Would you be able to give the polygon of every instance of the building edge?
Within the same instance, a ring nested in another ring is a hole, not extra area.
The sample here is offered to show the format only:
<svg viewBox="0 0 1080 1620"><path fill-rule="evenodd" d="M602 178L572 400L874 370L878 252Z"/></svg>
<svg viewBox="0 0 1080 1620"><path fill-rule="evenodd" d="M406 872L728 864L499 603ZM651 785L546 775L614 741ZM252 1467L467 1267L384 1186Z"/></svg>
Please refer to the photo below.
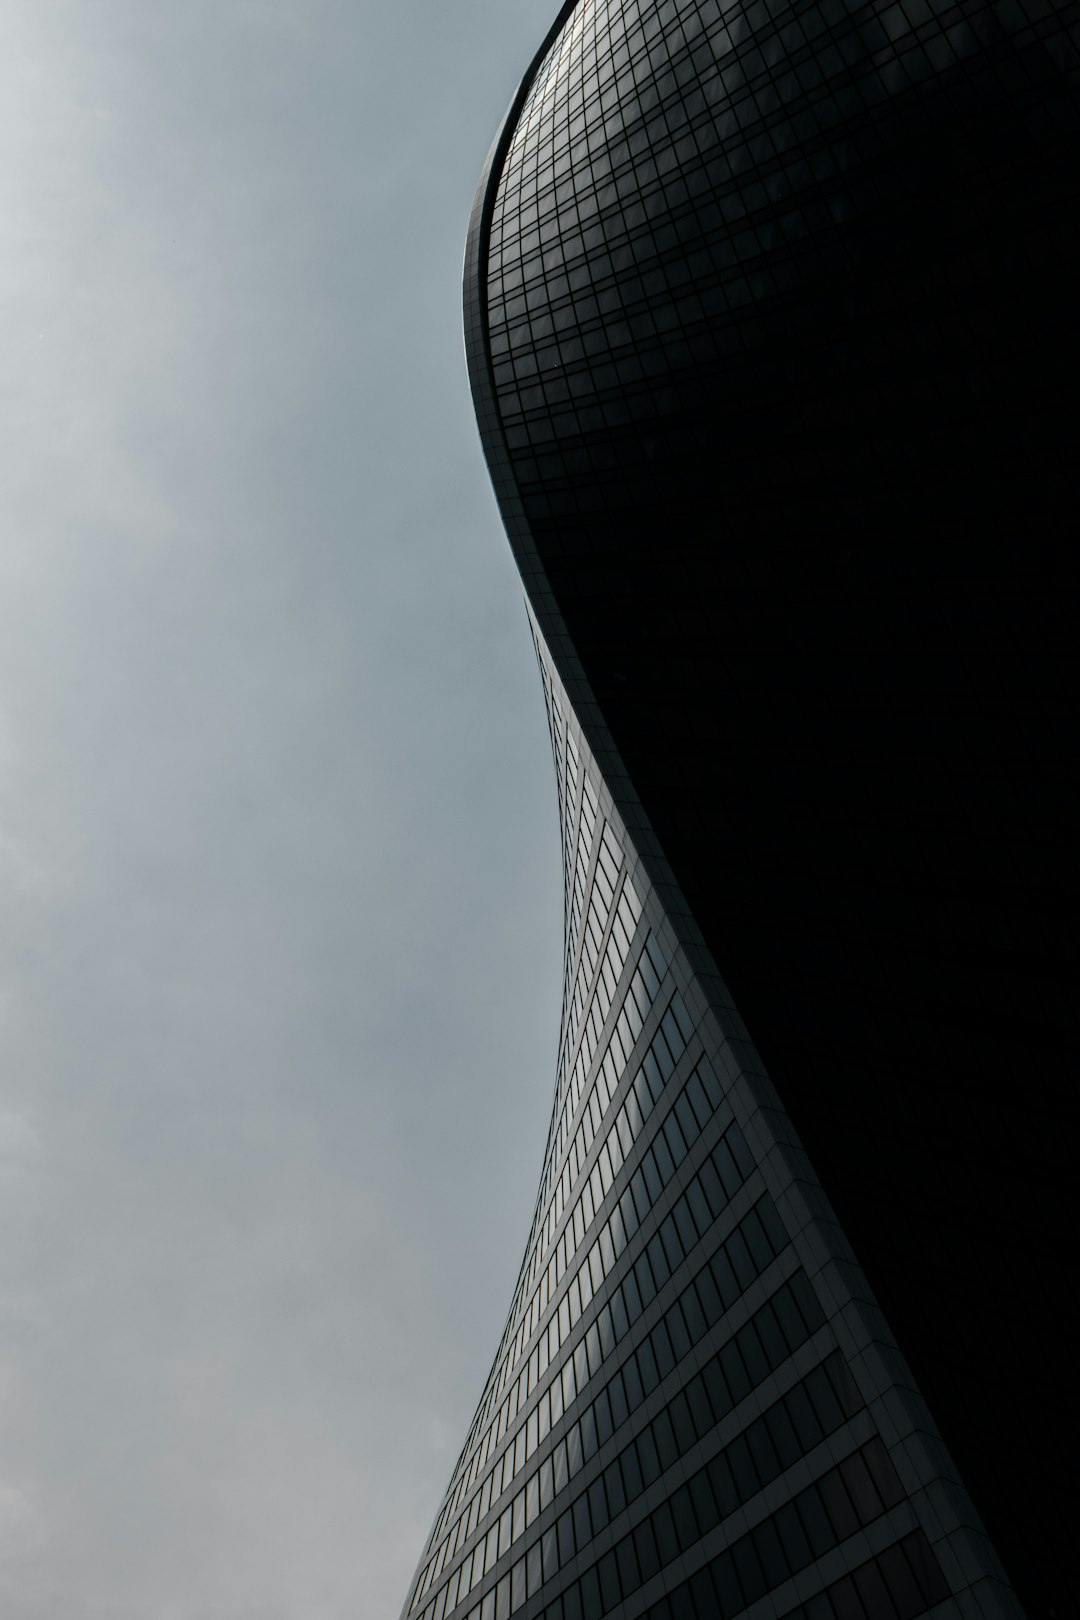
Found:
<svg viewBox="0 0 1080 1620"><path fill-rule="evenodd" d="M948 1575L963 1614L1005 1618L1023 1614L1012 1587L928 1407L734 1003L660 845L608 729L570 637L527 522L507 451L494 386L486 297L489 232L502 169L523 106L543 63L582 0L566 0L521 80L487 156L472 208L464 261L463 326L469 379L483 451L507 537L522 580L538 658L564 693L567 708L611 819L620 825L653 924L669 944L695 1008L710 1029L711 1043L739 1091L744 1129L767 1174L767 1182L818 1291L828 1318L842 1324L841 1345L858 1374L865 1399L878 1402L886 1443L906 1453L901 1477L934 1508L937 1538L950 1544Z"/></svg>
<svg viewBox="0 0 1080 1620"><path fill-rule="evenodd" d="M650 928L661 942L705 1052L725 1084L725 1094L793 1245L902 1483L915 1520L938 1558L952 1596L931 1610L935 1616L961 1615L970 1620L1015 1620L1023 1611L930 1411L743 1022L666 858L611 737L568 633L528 526L511 468L495 398L488 330L486 290L489 230L503 163L532 83L581 0L567 0L521 81L486 160L473 207L464 263L464 337L470 384L484 454L511 549L520 571L541 672L560 705L604 815L619 842ZM426 1614L414 1576L401 1618ZM784 1599L773 1591L750 1612L783 1613ZM642 1606L636 1599L618 1611L630 1620ZM436 1531L431 1532L417 1571L422 1573ZM499 1351L515 1317L512 1305Z"/></svg>

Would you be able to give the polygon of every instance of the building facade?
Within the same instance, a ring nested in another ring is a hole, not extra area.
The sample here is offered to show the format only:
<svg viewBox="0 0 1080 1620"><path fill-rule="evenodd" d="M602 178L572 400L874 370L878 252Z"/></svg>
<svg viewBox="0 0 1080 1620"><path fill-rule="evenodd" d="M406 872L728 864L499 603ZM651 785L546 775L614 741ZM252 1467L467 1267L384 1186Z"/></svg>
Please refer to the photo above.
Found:
<svg viewBox="0 0 1080 1620"><path fill-rule="evenodd" d="M1074 631L1077 110L1076 5L831 0L579 0L563 7L514 99L481 181L466 254L466 340L483 446L530 605L556 760L566 888L565 984L555 1099L533 1224L503 1338L406 1604L415 1620L684 1620L730 1617L1063 1616L1080 1612L1076 1554L1075 1015L1072 862L1076 751L1067 677Z"/></svg>

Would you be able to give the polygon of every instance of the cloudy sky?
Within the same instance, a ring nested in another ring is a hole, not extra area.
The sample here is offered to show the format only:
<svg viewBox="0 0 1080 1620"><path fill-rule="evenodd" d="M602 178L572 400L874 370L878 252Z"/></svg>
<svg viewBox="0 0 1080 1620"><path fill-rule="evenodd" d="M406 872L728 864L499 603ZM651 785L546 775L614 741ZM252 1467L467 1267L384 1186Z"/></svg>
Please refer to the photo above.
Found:
<svg viewBox="0 0 1080 1620"><path fill-rule="evenodd" d="M518 588L481 463L460 352L459 271L474 182L511 90L556 10L547 0L0 0L0 1307L0 1614L17 1620L394 1620L495 1346L525 1237L554 1075L561 919L554 793L542 702Z"/></svg>

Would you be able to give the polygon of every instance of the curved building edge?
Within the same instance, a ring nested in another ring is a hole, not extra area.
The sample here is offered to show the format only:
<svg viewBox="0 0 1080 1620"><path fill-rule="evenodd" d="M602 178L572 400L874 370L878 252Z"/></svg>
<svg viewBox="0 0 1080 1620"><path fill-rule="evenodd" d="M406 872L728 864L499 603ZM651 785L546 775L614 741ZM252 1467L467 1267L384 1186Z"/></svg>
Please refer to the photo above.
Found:
<svg viewBox="0 0 1080 1620"><path fill-rule="evenodd" d="M761 1614L803 1613L799 1605L869 1566L905 1535L922 1535L946 1584L934 1613L1005 1617L1022 1611L948 1451L734 1005L620 759L575 651L526 520L506 447L492 380L486 301L487 234L505 155L535 75L578 3L573 0L562 9L520 86L486 163L471 221L465 261L465 335L471 385L482 442L504 523L527 593L548 707L560 794L567 906L565 970L568 984L581 958L581 940L573 937L569 899L587 780L623 860L620 881L635 888L641 918L612 1009L624 995L646 934L655 941L692 1026L690 1049L710 1062L723 1090L723 1106L751 1152L756 1180L780 1215L792 1258L787 1263L805 1273L824 1316L818 1358L837 1350L857 1382L868 1432L880 1436L904 1496L846 1547L831 1549L762 1598ZM527 1555L538 1545L531 1517L518 1537L513 1505L526 1491L534 1456L544 1459L543 1441L490 1497L483 1513L463 1537L454 1528L482 1490L482 1475L513 1451L536 1409L532 1393L485 1454L483 1468L461 1490L495 1397L517 1377L560 1308L560 1297L549 1299L516 1355L511 1348L522 1323L522 1293L545 1205L543 1181L514 1300L485 1391L402 1613L428 1620L503 1620L511 1613L533 1620L566 1591L581 1591L594 1562L580 1546L552 1578L534 1589ZM615 1612L631 1620L667 1593L681 1592L738 1537L726 1520L680 1554L676 1573L662 1571L597 1614ZM489 1547L494 1529L496 1558L453 1604L445 1595L481 1546ZM699 1439L695 1458L739 1436L746 1414ZM626 1441L619 1432L585 1463L584 1480L593 1481ZM591 1324L586 1312L559 1350L560 1367L584 1346ZM568 803L565 759L571 740L580 763L576 803ZM558 1075L546 1164L555 1148L566 1073ZM647 1024L617 1082L612 1111L624 1097ZM549 1532L564 1509L557 1494L553 1511L543 1508L534 1523ZM641 1317L650 1332L668 1301L670 1287ZM602 1307L615 1290L606 1275L593 1297ZM734 1521L754 1530L754 1510L739 1508ZM722 1322L702 1342L710 1349L724 1339ZM680 1373L673 1371L660 1394L678 1393ZM565 998L560 1052L566 1049L568 1007ZM499 1525L508 1514L510 1530L504 1550ZM676 1201L665 1187L660 1213ZM644 1408L650 1421L660 1404L654 1400ZM635 1415L629 1432L641 1433L642 1421ZM635 1323L631 1345L644 1342Z"/></svg>
<svg viewBox="0 0 1080 1620"><path fill-rule="evenodd" d="M623 817L533 620L559 787L565 881L572 890L575 853L587 841L587 892L596 881L603 846L617 846L618 876L600 945L611 945L619 899L632 895L633 935L594 1047L564 1012L550 1147L517 1289L494 1365L403 1608L401 1620L493 1620L504 1615L652 1616L665 1597L685 1603L688 1589L739 1556L750 1539L766 1536L785 1509L879 1446L895 1492L868 1509L865 1525L845 1525L808 1565L731 1609L677 1608L676 1613L803 1616L805 1602L896 1577L910 1606L902 1613L1012 1620L1022 1612L938 1433L718 974L668 910ZM606 1605L596 1572L602 1557L680 1490L726 1458L824 1368L839 1366L853 1388L849 1415L776 1475L729 1505L730 1511L644 1581ZM556 1127L561 1110L579 1140L591 1092L636 974L650 958L660 971L659 986L625 1059L571 1195L596 1173L606 1134L624 1114L642 1066L666 1020L675 1061L656 1106L541 1312L529 1313L530 1256L558 1250L573 1218L565 1206L544 1237L541 1222L552 1169L566 1163ZM741 1367L734 1345L765 1343L765 1327L801 1284L808 1331L744 1374L747 1386L714 1425L682 1440L654 1485L532 1589L530 1554L541 1560L560 1523L645 1433L646 1441L688 1386L728 1358ZM536 1387L541 1404L567 1363L577 1365L577 1395L545 1436L531 1429L538 1398L530 1383L513 1418L502 1420L505 1402L563 1309L575 1267L588 1262L630 1181L704 1065L715 1076L717 1105L626 1248L601 1260L607 1268ZM773 1246L758 1274L741 1278L734 1299L685 1347L673 1342L674 1365L657 1367L658 1382L610 1435L585 1447L533 1518L529 1492L612 1380L640 1362L672 1317L689 1322L686 1297L704 1297L703 1283L766 1205ZM642 1256L698 1193L702 1172L736 1131L749 1155L744 1182L637 1318L611 1346L597 1339L597 1324L618 1300ZM573 928L571 907L566 926L566 979L583 968L582 932ZM463 1595L445 1596L479 1556L485 1572ZM568 1097L574 1060L589 1052L581 1098ZM928 1599L911 1605L912 1568ZM487 1479L506 1468L506 1483L487 1494ZM591 804L595 831L583 839ZM595 999L601 970L588 975ZM681 1036L670 1022L677 1001ZM593 1575L593 1609L584 1587Z"/></svg>
<svg viewBox="0 0 1080 1620"><path fill-rule="evenodd" d="M673 945L686 979L686 992L707 1004L718 1040L750 1055L741 1079L764 1144L763 1157L775 1156L779 1168L773 1196L790 1187L799 1187L798 1229L815 1228L811 1242L846 1279L839 1291L834 1277L827 1282L824 1297L842 1300L857 1320L850 1343L874 1342L881 1359L869 1386L891 1391L905 1407L907 1423L930 1444L920 1474L923 1489L947 1488L965 1545L956 1568L954 1591L976 1599L975 1614L1020 1614L1011 1585L937 1427L807 1157L794 1126L772 1084L661 847L608 728L570 636L527 521L507 450L494 386L487 311L488 235L505 157L516 132L516 122L540 70L581 1L566 0L525 73L490 150L476 192L465 252L463 287L464 336L471 391L484 454L506 533L523 581L541 664L552 686L562 691L569 715L639 873L647 886L647 906Z"/></svg>

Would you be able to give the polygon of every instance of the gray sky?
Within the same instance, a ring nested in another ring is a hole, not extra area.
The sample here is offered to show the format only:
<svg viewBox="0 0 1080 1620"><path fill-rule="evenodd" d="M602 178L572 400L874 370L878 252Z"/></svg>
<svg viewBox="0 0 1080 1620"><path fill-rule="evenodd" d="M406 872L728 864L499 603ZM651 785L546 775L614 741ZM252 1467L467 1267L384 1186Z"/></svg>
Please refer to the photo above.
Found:
<svg viewBox="0 0 1080 1620"><path fill-rule="evenodd" d="M524 1241L549 1107L557 1033L561 907L554 794L542 702L518 586L482 466L460 353L459 272L472 189L506 100L556 9L549 0L0 0L0 1173L0 1611L6 1620L318 1620L394 1618L493 1353Z"/></svg>

